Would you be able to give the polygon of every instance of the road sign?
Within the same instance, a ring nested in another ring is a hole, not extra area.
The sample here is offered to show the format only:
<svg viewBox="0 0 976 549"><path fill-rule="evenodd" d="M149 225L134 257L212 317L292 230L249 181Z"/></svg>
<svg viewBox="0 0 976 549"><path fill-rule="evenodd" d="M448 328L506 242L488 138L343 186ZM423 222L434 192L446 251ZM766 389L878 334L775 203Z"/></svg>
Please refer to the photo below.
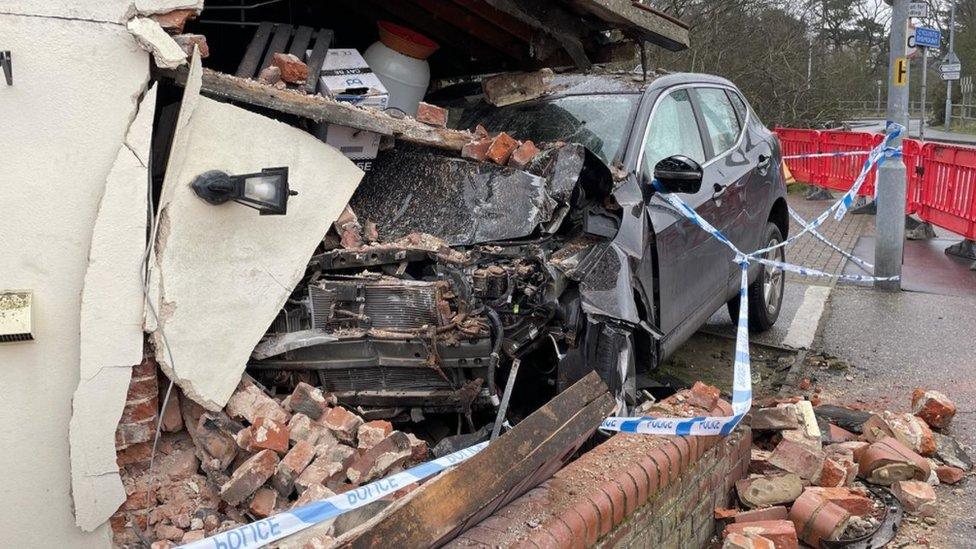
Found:
<svg viewBox="0 0 976 549"><path fill-rule="evenodd" d="M941 77L943 81L952 81L960 79L961 73L959 72L942 72Z"/></svg>
<svg viewBox="0 0 976 549"><path fill-rule="evenodd" d="M911 23L909 23L906 35L906 54L908 58L913 59L919 54L918 50L916 46L916 42L915 35L916 27Z"/></svg>
<svg viewBox="0 0 976 549"><path fill-rule="evenodd" d="M912 2L908 4L908 16L910 17L923 18L927 17L928 7L927 3L923 2Z"/></svg>
<svg viewBox="0 0 976 549"><path fill-rule="evenodd" d="M939 48L941 41L941 32L937 29L922 27L915 28L914 37L914 41L916 46L920 47Z"/></svg>
<svg viewBox="0 0 976 549"><path fill-rule="evenodd" d="M940 72L946 73L947 72L961 72L961 63L943 63L940 67Z"/></svg>
<svg viewBox="0 0 976 549"><path fill-rule="evenodd" d="M954 51L950 51L943 59L943 64L958 64L961 62L959 58Z"/></svg>

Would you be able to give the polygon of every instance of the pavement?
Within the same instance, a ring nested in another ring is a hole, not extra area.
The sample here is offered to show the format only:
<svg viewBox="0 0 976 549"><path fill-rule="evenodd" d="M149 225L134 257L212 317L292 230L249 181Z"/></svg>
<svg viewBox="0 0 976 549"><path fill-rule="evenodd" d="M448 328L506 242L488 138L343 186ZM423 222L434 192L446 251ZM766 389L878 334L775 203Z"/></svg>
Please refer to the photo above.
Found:
<svg viewBox="0 0 976 549"><path fill-rule="evenodd" d="M945 143L967 145L972 145L976 146L976 135L958 132L945 131L938 129L926 126L925 131L925 141L941 142ZM882 132L885 128L885 120L881 119L864 119L845 122L851 127L851 131ZM920 135L920 121L916 119L909 121L909 137L915 139L919 139Z"/></svg>
<svg viewBox="0 0 976 549"><path fill-rule="evenodd" d="M971 454L976 457L976 301L976 271L969 270L969 262L947 258L941 250L961 237L936 228L937 240L906 242L903 291L892 293L830 279L812 279L788 275L782 314L771 331L752 335L751 342L798 349L798 355L824 353L850 363L851 370L837 372L815 369L807 361L797 360L794 379L809 378L821 391L822 402L878 411L909 412L912 391L919 387L941 391L955 401L959 410L949 431ZM937 523L932 527L914 518L907 519L891 547L976 547L976 482L971 475L958 486L938 488ZM831 218L820 231L833 242L867 260L872 259L875 216L848 214L840 223ZM861 272L851 263L813 238L806 235L787 249L787 261L832 273ZM803 217L810 220L829 206L832 201L808 201L798 194L790 194L790 204ZM705 329L728 336L734 333L734 326L724 308L713 315ZM800 229L793 224L791 235Z"/></svg>

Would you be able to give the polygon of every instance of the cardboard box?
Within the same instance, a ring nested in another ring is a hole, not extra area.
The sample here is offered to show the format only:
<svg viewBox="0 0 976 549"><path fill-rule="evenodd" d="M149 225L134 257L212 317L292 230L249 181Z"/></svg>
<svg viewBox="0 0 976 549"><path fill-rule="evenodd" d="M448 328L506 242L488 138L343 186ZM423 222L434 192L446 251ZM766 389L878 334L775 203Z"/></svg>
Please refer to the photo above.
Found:
<svg viewBox="0 0 976 549"><path fill-rule="evenodd" d="M389 100L389 93L358 51L354 49L330 49L320 71L319 94L339 101L382 110L387 107ZM326 123L317 124L315 136L338 149L351 159L359 161L375 159L378 151L381 136L375 133ZM362 169L368 170L371 162L356 162Z"/></svg>

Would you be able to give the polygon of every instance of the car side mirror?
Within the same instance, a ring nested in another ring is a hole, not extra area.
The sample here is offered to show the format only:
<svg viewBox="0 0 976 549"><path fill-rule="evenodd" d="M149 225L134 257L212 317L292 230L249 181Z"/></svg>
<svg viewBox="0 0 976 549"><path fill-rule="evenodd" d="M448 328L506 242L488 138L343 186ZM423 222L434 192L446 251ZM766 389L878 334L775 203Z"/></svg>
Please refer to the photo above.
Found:
<svg viewBox="0 0 976 549"><path fill-rule="evenodd" d="M659 183L665 192L684 193L693 194L699 192L702 183L703 173L701 166L694 159L681 155L675 155L670 157L663 159L656 164L654 171L654 177Z"/></svg>

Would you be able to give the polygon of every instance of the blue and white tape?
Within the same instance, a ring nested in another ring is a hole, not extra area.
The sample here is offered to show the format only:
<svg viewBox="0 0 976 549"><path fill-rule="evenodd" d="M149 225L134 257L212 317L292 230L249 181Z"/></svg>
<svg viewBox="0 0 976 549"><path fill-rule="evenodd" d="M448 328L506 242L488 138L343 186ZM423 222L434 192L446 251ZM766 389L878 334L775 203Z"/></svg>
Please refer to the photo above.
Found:
<svg viewBox="0 0 976 549"><path fill-rule="evenodd" d="M307 504L288 511L181 546L187 549L255 549L299 532L327 520L333 519L351 510L364 506L405 487L465 461L487 447L488 442L483 442L467 448L329 498Z"/></svg>
<svg viewBox="0 0 976 549"><path fill-rule="evenodd" d="M840 152L816 153L810 153L782 156L782 160L808 159L811 158L836 158L841 157L862 156L869 155L871 151L838 151Z"/></svg>

